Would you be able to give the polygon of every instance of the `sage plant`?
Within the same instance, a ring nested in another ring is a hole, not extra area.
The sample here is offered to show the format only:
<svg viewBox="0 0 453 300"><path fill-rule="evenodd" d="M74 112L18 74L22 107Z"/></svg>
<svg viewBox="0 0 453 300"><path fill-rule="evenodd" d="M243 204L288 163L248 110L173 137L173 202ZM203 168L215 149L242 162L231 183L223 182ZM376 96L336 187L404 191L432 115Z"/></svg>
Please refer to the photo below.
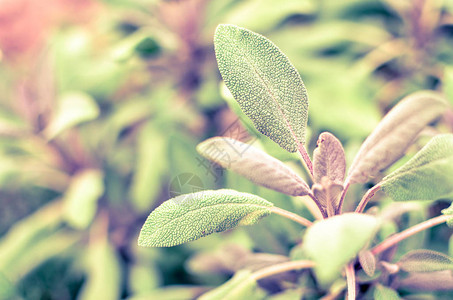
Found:
<svg viewBox="0 0 453 300"><path fill-rule="evenodd" d="M430 250L413 249L394 262L392 255L384 254L401 241L421 231L452 220L453 207L443 210L443 214L404 230L381 239L377 235L383 223L379 214L365 211L368 203L379 189L395 201L410 201L414 200L433 201L453 197L453 134L440 134L433 137L419 152L403 165L389 174L367 191L353 212L343 212L344 201L352 184L365 184L385 170L403 156L427 125L436 121L449 107L441 93L433 91L419 91L404 98L388 113L363 143L348 170L342 144L333 134L326 132L320 134L311 160L306 148L305 137L308 115L308 98L306 89L299 74L286 56L268 39L249 30L232 25L218 25L214 40L217 62L223 80L243 111L250 119L258 131L267 136L285 150L299 153L308 175L307 181L285 164L257 148L227 137L213 137L201 143L197 149L202 156L260 185L294 197L303 197L316 204L318 219L313 222L301 216L274 206L272 202L255 195L226 189L204 191L176 197L163 203L150 214L141 231L138 242L141 247L169 247L192 241L210 234L227 230L239 226L252 225L270 214L276 214L294 221L302 225L301 236L302 259L290 260L253 271L245 269L238 272L225 284L202 295L200 299L238 299L261 298L257 292L260 279L293 270L304 270L313 274L319 291L330 300L345 294L349 300L371 294L376 299L399 299L398 289L403 281L407 284L422 285L425 274L452 282L453 259L444 254ZM218 156L213 149L220 149L225 156ZM358 274L366 279L357 280Z"/></svg>

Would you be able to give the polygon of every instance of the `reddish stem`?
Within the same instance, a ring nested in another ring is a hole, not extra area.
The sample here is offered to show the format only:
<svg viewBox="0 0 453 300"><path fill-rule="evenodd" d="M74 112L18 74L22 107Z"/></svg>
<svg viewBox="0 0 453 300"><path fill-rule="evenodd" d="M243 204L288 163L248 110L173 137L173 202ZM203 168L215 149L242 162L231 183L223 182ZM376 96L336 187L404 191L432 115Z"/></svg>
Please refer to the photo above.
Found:
<svg viewBox="0 0 453 300"><path fill-rule="evenodd" d="M270 209L272 212L279 215L294 221L304 226L308 227L312 225L313 223L310 221L298 215L278 207L273 206Z"/></svg>
<svg viewBox="0 0 453 300"><path fill-rule="evenodd" d="M317 206L323 217L324 218L328 218L328 216L326 212L316 197L311 193L307 195L314 201Z"/></svg>
<svg viewBox="0 0 453 300"><path fill-rule="evenodd" d="M368 190L361 200L356 209L355 212L360 213L362 213L364 210L367 204L375 194L381 187L379 184L375 186Z"/></svg>
<svg viewBox="0 0 453 300"><path fill-rule="evenodd" d="M452 218L452 215L440 215L440 216L430 219L424 222L420 223L390 237L379 244L372 249L371 252L374 256L382 252L395 245L401 241L413 235L422 231L443 223Z"/></svg>
<svg viewBox="0 0 453 300"><path fill-rule="evenodd" d="M355 264L351 263L347 265L345 272L346 272L347 284L348 289L347 294L347 299L350 300L355 300L356 298L356 285L355 274L354 265Z"/></svg>
<svg viewBox="0 0 453 300"><path fill-rule="evenodd" d="M299 146L299 151L308 170L311 177L312 179L313 177L313 165L311 160L305 148L301 143Z"/></svg>
<svg viewBox="0 0 453 300"><path fill-rule="evenodd" d="M297 261L291 261L273 265L268 267L263 268L253 273L252 272L251 278L254 280L258 280L271 276L281 273L293 270L297 270L301 269L310 268L314 267L314 262L306 260L299 260Z"/></svg>
<svg viewBox="0 0 453 300"><path fill-rule="evenodd" d="M349 181L347 181L342 192L338 205L337 209L336 214L341 214L342 210L343 203L345 198L345 196L348 190L350 185Z"/></svg>

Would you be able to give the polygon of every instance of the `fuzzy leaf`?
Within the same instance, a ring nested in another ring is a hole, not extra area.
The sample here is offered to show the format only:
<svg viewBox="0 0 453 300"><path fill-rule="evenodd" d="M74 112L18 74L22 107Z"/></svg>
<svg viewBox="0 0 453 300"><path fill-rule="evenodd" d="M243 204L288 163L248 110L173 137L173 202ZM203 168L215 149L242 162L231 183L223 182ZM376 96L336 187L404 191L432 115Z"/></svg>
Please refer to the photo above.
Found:
<svg viewBox="0 0 453 300"><path fill-rule="evenodd" d="M444 271L433 272L423 273L412 273L407 277L401 280L398 285L398 289L402 289L410 291L448 291L453 290L453 273L449 270Z"/></svg>
<svg viewBox="0 0 453 300"><path fill-rule="evenodd" d="M308 194L310 190L304 180L288 167L278 160L258 149L252 146L230 138L222 137L216 137L207 140L198 145L197 150L201 155L210 160L215 162L224 168L230 169L255 183L286 194L294 196L303 196Z"/></svg>
<svg viewBox="0 0 453 300"><path fill-rule="evenodd" d="M373 277L375 273L376 269L376 259L374 255L368 250L363 250L359 252L358 257L361 266L364 271L369 277Z"/></svg>
<svg viewBox="0 0 453 300"><path fill-rule="evenodd" d="M228 88L239 104L244 113L252 120L257 129L289 152L296 152L301 145L305 144L305 129L307 124L308 104L308 99L305 87L299 74L286 56L270 41L266 38L249 30L232 25L219 25L216 30L214 41L217 60L220 72Z"/></svg>
<svg viewBox="0 0 453 300"><path fill-rule="evenodd" d="M257 196L232 190L218 190L214 191L205 191L179 196L164 202L150 214L142 228L139 236L138 243L140 246L151 247L170 247L201 238L215 232L221 232L235 227L239 225L252 225L259 221L261 218L270 214L270 209L273 204Z"/></svg>
<svg viewBox="0 0 453 300"><path fill-rule="evenodd" d="M453 270L453 259L446 255L445 254L430 250L422 250L415 250L411 251L403 256L398 263L401 269L407 272L431 272L447 270Z"/></svg>
<svg viewBox="0 0 453 300"><path fill-rule="evenodd" d="M402 156L406 150L413 142L417 135L421 132L424 127L438 117L445 111L447 104L443 97L437 93L430 91L423 91L409 95L398 103L383 119L362 145L350 168L347 181L350 183L365 183L369 177L375 176L378 172L386 168Z"/></svg>
<svg viewBox="0 0 453 300"><path fill-rule="evenodd" d="M335 279L340 276L340 271L351 259L355 257L374 235L379 225L378 220L374 217L369 215L354 213L348 213L336 216L323 220L314 222L314 225L308 228L305 234L303 247L307 254L315 263L315 271L317 278L322 285L331 283Z"/></svg>
<svg viewBox="0 0 453 300"><path fill-rule="evenodd" d="M222 285L204 294L197 299L202 300L225 300L229 299L233 300L240 299L254 299L253 294L256 287L257 283L254 279L250 270L241 270L234 275L231 279Z"/></svg>
<svg viewBox="0 0 453 300"><path fill-rule="evenodd" d="M328 216L333 216L338 206L338 202L340 194L343 190L343 185L333 182L326 176L321 179L320 183L315 183L312 187L314 195L318 199L322 206L326 208L326 213L327 211Z"/></svg>
<svg viewBox="0 0 453 300"><path fill-rule="evenodd" d="M393 289L384 286L380 284L377 284L375 287L374 293L373 294L374 300L397 300L401 299L399 296L398 292Z"/></svg>
<svg viewBox="0 0 453 300"><path fill-rule="evenodd" d="M342 183L344 180L346 165L344 150L340 141L333 135L327 132L323 132L319 137L317 143L317 147L314 151L313 158L314 183L320 183L323 176L327 176L332 182Z"/></svg>
<svg viewBox="0 0 453 300"><path fill-rule="evenodd" d="M453 195L453 159L453 134L443 134L435 137L412 158L407 163L384 178L381 189L389 196L397 201L420 200L435 200Z"/></svg>

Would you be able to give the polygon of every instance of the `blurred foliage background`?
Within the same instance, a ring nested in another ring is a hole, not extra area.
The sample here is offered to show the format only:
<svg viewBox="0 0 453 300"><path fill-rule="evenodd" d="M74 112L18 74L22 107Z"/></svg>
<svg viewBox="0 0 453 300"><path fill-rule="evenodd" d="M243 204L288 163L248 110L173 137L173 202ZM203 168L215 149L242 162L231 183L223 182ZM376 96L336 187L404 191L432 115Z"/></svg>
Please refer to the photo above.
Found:
<svg viewBox="0 0 453 300"><path fill-rule="evenodd" d="M253 129L222 84L215 60L212 41L215 28L220 23L236 24L267 36L287 55L302 75L309 93L310 152L314 148L320 131L330 131L342 140L350 161L361 143L385 113L403 96L420 89L442 90L453 103L453 0L284 0L189 0L169 1L147 0L1 0L0 9L0 299L190 299L223 282L244 265L260 266L280 261L301 238L300 226L273 215L255 226L215 235L174 248L144 249L136 245L138 233L148 214L163 201L178 194L223 187L255 193L286 209L310 217L310 204L257 186L204 161L194 150L198 142L216 135L225 135L253 143L303 173L297 156L286 153ZM434 232L408 239L401 247L431 248L447 252L450 231L444 226ZM408 158L435 133L453 131L453 112L449 111L439 122L424 133L425 138L411 149ZM412 209L401 222L413 224L437 213L449 203L441 203L422 210ZM364 190L353 187L345 204L352 206ZM283 289L280 282L264 282L266 291L277 293ZM312 277L299 284L309 300Z"/></svg>

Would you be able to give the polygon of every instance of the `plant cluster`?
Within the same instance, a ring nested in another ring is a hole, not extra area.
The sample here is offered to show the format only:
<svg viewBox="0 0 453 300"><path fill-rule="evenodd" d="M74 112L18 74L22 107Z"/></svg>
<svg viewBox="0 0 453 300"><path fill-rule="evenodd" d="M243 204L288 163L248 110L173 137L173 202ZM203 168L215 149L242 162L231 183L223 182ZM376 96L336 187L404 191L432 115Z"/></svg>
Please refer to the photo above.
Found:
<svg viewBox="0 0 453 300"><path fill-rule="evenodd" d="M240 270L225 284L202 295L201 299L252 299L265 297L265 292L258 287L261 280L298 269L298 279L313 275L312 291L298 291L299 296L333 299L345 293L349 299L366 297L378 299L397 299L408 290L434 290L451 289L453 281L453 259L442 253L431 250L416 249L397 256L395 251L400 242L422 231L451 220L453 208L443 209L442 214L399 232L388 228L387 220L405 211L396 208L393 216L374 207L364 210L379 190L396 202L407 201L429 202L453 197L453 134L441 134L434 136L418 153L380 180L365 193L353 212L344 212L343 208L349 188L355 184L365 184L399 160L427 126L439 119L449 106L443 95L434 91L419 91L406 96L387 114L363 143L346 172L346 156L341 143L333 134L326 132L320 134L311 160L305 145L308 110L307 92L299 74L284 54L268 39L249 30L232 25L218 25L214 40L218 66L224 82L244 113L253 123L257 130L289 152L298 152L306 169L307 179L301 176L282 162L256 147L228 137L214 137L203 142L196 148L201 155L225 168L229 169L257 184L314 204L311 208L315 221L275 206L272 202L252 194L227 189L203 191L176 197L163 203L151 213L142 228L138 242L140 246L155 247L170 247L243 225L251 225L271 214L276 214L296 222L303 226L300 243L294 246L291 256L281 262L254 270L246 269ZM297 279L285 289L297 290Z"/></svg>

